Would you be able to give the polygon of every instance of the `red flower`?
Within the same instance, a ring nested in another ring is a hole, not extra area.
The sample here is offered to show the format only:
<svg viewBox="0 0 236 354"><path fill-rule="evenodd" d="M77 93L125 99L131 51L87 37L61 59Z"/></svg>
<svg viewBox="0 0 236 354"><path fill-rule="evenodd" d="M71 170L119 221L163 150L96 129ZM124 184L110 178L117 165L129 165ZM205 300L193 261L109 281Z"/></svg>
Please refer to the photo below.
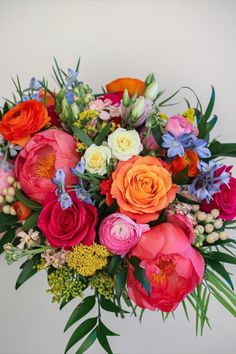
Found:
<svg viewBox="0 0 236 354"><path fill-rule="evenodd" d="M111 206L113 204L114 200L114 197L113 199L110 192L111 190L112 180L113 182L111 175L110 178L106 180L104 180L99 184L101 192L101 195L105 195L106 197L106 202L107 206Z"/></svg>
<svg viewBox="0 0 236 354"><path fill-rule="evenodd" d="M85 245L91 245L93 242L96 234L95 230L95 226L97 222L97 211L95 206L86 203L79 200L74 193L69 193L74 205L64 210L61 207L54 194L49 194L47 198L45 199L43 208L39 216L38 222L38 226L41 230L49 243L53 247L58 247L69 248L77 245L81 243Z"/></svg>

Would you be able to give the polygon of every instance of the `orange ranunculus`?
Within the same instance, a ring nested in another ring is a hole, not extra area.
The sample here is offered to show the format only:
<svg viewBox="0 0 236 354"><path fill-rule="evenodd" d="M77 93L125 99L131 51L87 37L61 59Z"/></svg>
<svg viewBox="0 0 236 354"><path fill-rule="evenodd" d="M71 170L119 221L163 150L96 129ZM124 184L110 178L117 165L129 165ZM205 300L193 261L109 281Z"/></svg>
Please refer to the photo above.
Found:
<svg viewBox="0 0 236 354"><path fill-rule="evenodd" d="M191 150L186 150L184 156L182 157L178 157L174 160L172 161L171 165L171 169L172 169L174 173L180 172L183 169L188 165L189 166L189 170L188 173L189 177L196 177L199 171L197 165L199 161L199 159L196 153L197 152L195 152Z"/></svg>
<svg viewBox="0 0 236 354"><path fill-rule="evenodd" d="M25 146L30 139L32 135L42 129L45 125L49 123L50 121L47 110L43 104L36 100L30 100L18 104L3 115L2 119L0 123L0 132L4 137L4 139L18 145Z"/></svg>
<svg viewBox="0 0 236 354"><path fill-rule="evenodd" d="M142 95L144 93L145 87L145 83L141 80L133 78L119 78L115 80L114 80L105 86L108 92L109 93L120 92L124 92L126 88L127 89L130 95L134 95L136 92L138 95Z"/></svg>
<svg viewBox="0 0 236 354"><path fill-rule="evenodd" d="M172 183L171 173L167 170L167 165L157 158L149 156L143 157L134 157L125 162L120 161L112 175L113 181L111 189L111 194L114 199L116 199L121 212L140 223L146 223L154 220L158 218L161 210L165 208L174 200L178 187Z"/></svg>

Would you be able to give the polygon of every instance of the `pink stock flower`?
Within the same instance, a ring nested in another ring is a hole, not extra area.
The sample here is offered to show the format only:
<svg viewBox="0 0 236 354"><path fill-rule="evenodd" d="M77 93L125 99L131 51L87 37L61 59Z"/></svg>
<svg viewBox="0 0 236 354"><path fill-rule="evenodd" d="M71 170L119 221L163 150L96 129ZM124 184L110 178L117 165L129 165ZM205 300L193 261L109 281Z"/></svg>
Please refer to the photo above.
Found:
<svg viewBox="0 0 236 354"><path fill-rule="evenodd" d="M204 273L204 260L200 253L192 247L191 242L193 230L190 231L189 221L183 216L181 218L174 216L170 216L167 223L162 223L156 226L152 227L150 231L145 232L138 243L131 251L130 256L135 256L141 260L140 266L144 268L151 287L151 293L150 298L146 291L134 276L132 267L129 268L127 284L129 297L139 306L150 310L160 309L162 311L169 312L175 310L179 303L201 283ZM186 219L186 226L183 219Z"/></svg>
<svg viewBox="0 0 236 354"><path fill-rule="evenodd" d="M175 137L177 137L183 134L188 134L192 133L197 136L199 132L198 133L198 128L193 126L185 117L178 115L174 116L173 116L168 120L165 129Z"/></svg>
<svg viewBox="0 0 236 354"><path fill-rule="evenodd" d="M147 231L150 229L148 225L144 224L137 224L132 220L128 217L120 213L113 213L105 218L102 222L100 226L99 232L99 236L101 244L106 246L109 251L115 254L122 255L122 256L128 253L140 239L142 235L142 233Z"/></svg>
<svg viewBox="0 0 236 354"><path fill-rule="evenodd" d="M24 192L32 199L40 203L42 203L47 194L55 190L55 185L51 182L51 178L55 175L56 170L63 169L66 174L66 184L70 185L77 182L77 178L72 175L69 170L70 167L75 167L79 160L78 154L76 152L76 143L73 137L67 133L63 131L55 129L49 129L36 134L33 137L24 148L17 157L15 166L16 170L16 174Z"/></svg>

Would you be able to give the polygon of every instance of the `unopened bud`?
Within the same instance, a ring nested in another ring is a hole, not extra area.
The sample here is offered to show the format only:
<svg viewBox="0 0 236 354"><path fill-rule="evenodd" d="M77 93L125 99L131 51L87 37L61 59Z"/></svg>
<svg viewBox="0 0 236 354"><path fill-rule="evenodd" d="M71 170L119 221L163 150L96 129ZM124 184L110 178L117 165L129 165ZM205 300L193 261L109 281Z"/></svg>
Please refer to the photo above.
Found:
<svg viewBox="0 0 236 354"><path fill-rule="evenodd" d="M0 204L3 204L4 200L4 196L0 195Z"/></svg>
<svg viewBox="0 0 236 354"><path fill-rule="evenodd" d="M10 196L15 196L15 191L14 187L9 187L8 189L8 193L6 193Z"/></svg>
<svg viewBox="0 0 236 354"><path fill-rule="evenodd" d="M217 218L218 217L220 213L218 209L212 209L211 212L211 216L212 214L213 218Z"/></svg>
<svg viewBox="0 0 236 354"><path fill-rule="evenodd" d="M12 215L16 215L16 212L14 208L12 207L10 207L10 214Z"/></svg>
<svg viewBox="0 0 236 354"><path fill-rule="evenodd" d="M124 107L128 107L130 104L130 99L129 94L127 89L126 88L123 94L122 102Z"/></svg>
<svg viewBox="0 0 236 354"><path fill-rule="evenodd" d="M144 110L145 100L143 96L140 96L137 100L133 107L132 106L131 116L134 120L135 119L139 118L142 114Z"/></svg>
<svg viewBox="0 0 236 354"><path fill-rule="evenodd" d="M211 223L213 220L213 216L211 214L207 214L205 222L207 223Z"/></svg>
<svg viewBox="0 0 236 354"><path fill-rule="evenodd" d="M212 224L206 224L204 228L205 228L205 232L209 234L213 232L214 228Z"/></svg>
<svg viewBox="0 0 236 354"><path fill-rule="evenodd" d="M197 220L202 222L206 220L206 213L204 212L199 212L197 215Z"/></svg>
<svg viewBox="0 0 236 354"><path fill-rule="evenodd" d="M130 103L133 104L136 102L138 94L137 96L137 93L135 93L131 98L131 99Z"/></svg>
<svg viewBox="0 0 236 354"><path fill-rule="evenodd" d="M154 73L149 73L151 74L148 74L147 78L145 80L145 85L146 87L150 85L154 80L155 82L155 78Z"/></svg>
<svg viewBox="0 0 236 354"><path fill-rule="evenodd" d="M144 93L144 97L152 100L153 102L156 98L158 93L158 83L155 81L151 83L146 89Z"/></svg>
<svg viewBox="0 0 236 354"><path fill-rule="evenodd" d="M198 212L200 208L200 207L197 203L196 205L192 205L192 211L194 212Z"/></svg>
<svg viewBox="0 0 236 354"><path fill-rule="evenodd" d="M195 231L196 229L199 233L203 234L204 232L204 227L202 225L198 225L195 227Z"/></svg>
<svg viewBox="0 0 236 354"><path fill-rule="evenodd" d="M14 197L10 195L7 195L5 198L6 202L11 203L14 201Z"/></svg>
<svg viewBox="0 0 236 354"><path fill-rule="evenodd" d="M221 232L220 232L219 236L222 241L225 241L228 237L227 233L223 231Z"/></svg>
<svg viewBox="0 0 236 354"><path fill-rule="evenodd" d="M208 234L206 238L207 243L212 244L216 241L215 237L213 233L209 234Z"/></svg>
<svg viewBox="0 0 236 354"><path fill-rule="evenodd" d="M2 191L2 195L5 196L8 194L8 189L7 188L3 188Z"/></svg>

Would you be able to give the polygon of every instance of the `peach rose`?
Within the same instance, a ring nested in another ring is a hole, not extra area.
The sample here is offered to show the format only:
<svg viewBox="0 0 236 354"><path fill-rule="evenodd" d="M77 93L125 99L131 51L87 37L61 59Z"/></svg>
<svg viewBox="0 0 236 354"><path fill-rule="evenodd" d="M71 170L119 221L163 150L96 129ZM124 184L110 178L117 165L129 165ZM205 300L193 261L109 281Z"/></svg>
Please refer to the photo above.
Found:
<svg viewBox="0 0 236 354"><path fill-rule="evenodd" d="M116 199L121 212L140 223L146 223L157 219L161 211L169 205L174 200L178 186L172 183L171 173L167 169L167 165L157 158L149 156L144 157L134 157L125 162L120 161L112 175L113 181L111 188L111 194L114 199Z"/></svg>

